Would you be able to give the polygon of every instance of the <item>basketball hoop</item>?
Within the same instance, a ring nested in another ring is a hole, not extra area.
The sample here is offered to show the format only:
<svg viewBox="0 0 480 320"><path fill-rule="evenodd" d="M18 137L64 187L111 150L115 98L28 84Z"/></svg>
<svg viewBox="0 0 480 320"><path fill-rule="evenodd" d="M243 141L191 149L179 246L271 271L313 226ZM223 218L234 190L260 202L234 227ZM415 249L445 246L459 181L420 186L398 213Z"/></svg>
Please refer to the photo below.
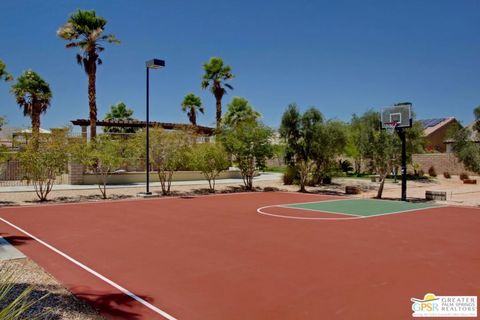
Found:
<svg viewBox="0 0 480 320"><path fill-rule="evenodd" d="M384 122L382 127L388 131L386 132L393 133L399 124L399 122L395 121L391 121L393 122Z"/></svg>

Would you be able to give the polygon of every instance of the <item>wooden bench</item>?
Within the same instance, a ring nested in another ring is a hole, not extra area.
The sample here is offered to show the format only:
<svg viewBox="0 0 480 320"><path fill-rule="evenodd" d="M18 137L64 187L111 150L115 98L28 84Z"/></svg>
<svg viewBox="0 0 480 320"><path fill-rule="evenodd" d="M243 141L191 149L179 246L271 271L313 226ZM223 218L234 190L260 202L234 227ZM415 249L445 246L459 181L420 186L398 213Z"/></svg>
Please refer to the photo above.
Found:
<svg viewBox="0 0 480 320"><path fill-rule="evenodd" d="M465 184L477 184L477 180L475 179L464 179L463 182Z"/></svg>
<svg viewBox="0 0 480 320"><path fill-rule="evenodd" d="M426 190L425 195L426 200L440 200L445 201L447 197L447 193L443 191L427 191Z"/></svg>
<svg viewBox="0 0 480 320"><path fill-rule="evenodd" d="M371 182L380 182L380 176L378 175L372 175L370 176Z"/></svg>

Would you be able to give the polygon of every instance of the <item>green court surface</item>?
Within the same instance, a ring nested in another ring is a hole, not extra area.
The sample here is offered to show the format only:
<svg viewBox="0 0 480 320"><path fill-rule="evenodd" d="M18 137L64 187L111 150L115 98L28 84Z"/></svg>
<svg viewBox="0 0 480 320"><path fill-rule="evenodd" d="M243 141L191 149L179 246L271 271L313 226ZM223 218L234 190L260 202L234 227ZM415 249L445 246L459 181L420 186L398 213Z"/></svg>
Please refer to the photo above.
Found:
<svg viewBox="0 0 480 320"><path fill-rule="evenodd" d="M371 216L410 211L425 209L425 208L438 207L438 205L421 203L412 203L399 201L366 199L350 199L346 200L322 201L319 202L303 203L284 205L281 207L295 208L323 212L345 214L359 216Z"/></svg>

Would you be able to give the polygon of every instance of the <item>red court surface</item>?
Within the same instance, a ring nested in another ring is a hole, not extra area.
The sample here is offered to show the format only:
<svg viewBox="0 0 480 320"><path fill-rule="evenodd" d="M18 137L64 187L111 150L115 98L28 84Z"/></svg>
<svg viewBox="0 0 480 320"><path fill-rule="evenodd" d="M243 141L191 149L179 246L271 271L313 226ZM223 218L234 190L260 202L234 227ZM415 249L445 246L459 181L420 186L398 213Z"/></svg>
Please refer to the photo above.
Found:
<svg viewBox="0 0 480 320"><path fill-rule="evenodd" d="M308 220L272 217L257 213L257 208L272 205L333 199L328 196L288 193L244 193L240 194L197 197L192 199L170 198L62 205L7 208L0 209L0 217L57 249L105 278L99 278L11 226L0 220L0 231L3 237L10 237L18 248L44 268L80 298L88 300L108 318L123 319L263 319L410 319L412 312L410 299L431 292L437 295L480 295L480 210L472 208L446 207L360 219ZM150 308L129 297L105 281L111 281L132 293L140 300L150 303Z"/></svg>

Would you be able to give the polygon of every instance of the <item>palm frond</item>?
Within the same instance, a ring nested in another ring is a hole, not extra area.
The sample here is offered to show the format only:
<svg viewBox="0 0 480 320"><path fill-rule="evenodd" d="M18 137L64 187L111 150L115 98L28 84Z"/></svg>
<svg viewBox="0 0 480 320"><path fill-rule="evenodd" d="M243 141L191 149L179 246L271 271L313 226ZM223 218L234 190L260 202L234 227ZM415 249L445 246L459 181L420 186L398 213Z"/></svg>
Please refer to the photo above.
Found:
<svg viewBox="0 0 480 320"><path fill-rule="evenodd" d="M79 43L75 42L71 42L65 45L66 48L71 48L78 47L79 45Z"/></svg>

